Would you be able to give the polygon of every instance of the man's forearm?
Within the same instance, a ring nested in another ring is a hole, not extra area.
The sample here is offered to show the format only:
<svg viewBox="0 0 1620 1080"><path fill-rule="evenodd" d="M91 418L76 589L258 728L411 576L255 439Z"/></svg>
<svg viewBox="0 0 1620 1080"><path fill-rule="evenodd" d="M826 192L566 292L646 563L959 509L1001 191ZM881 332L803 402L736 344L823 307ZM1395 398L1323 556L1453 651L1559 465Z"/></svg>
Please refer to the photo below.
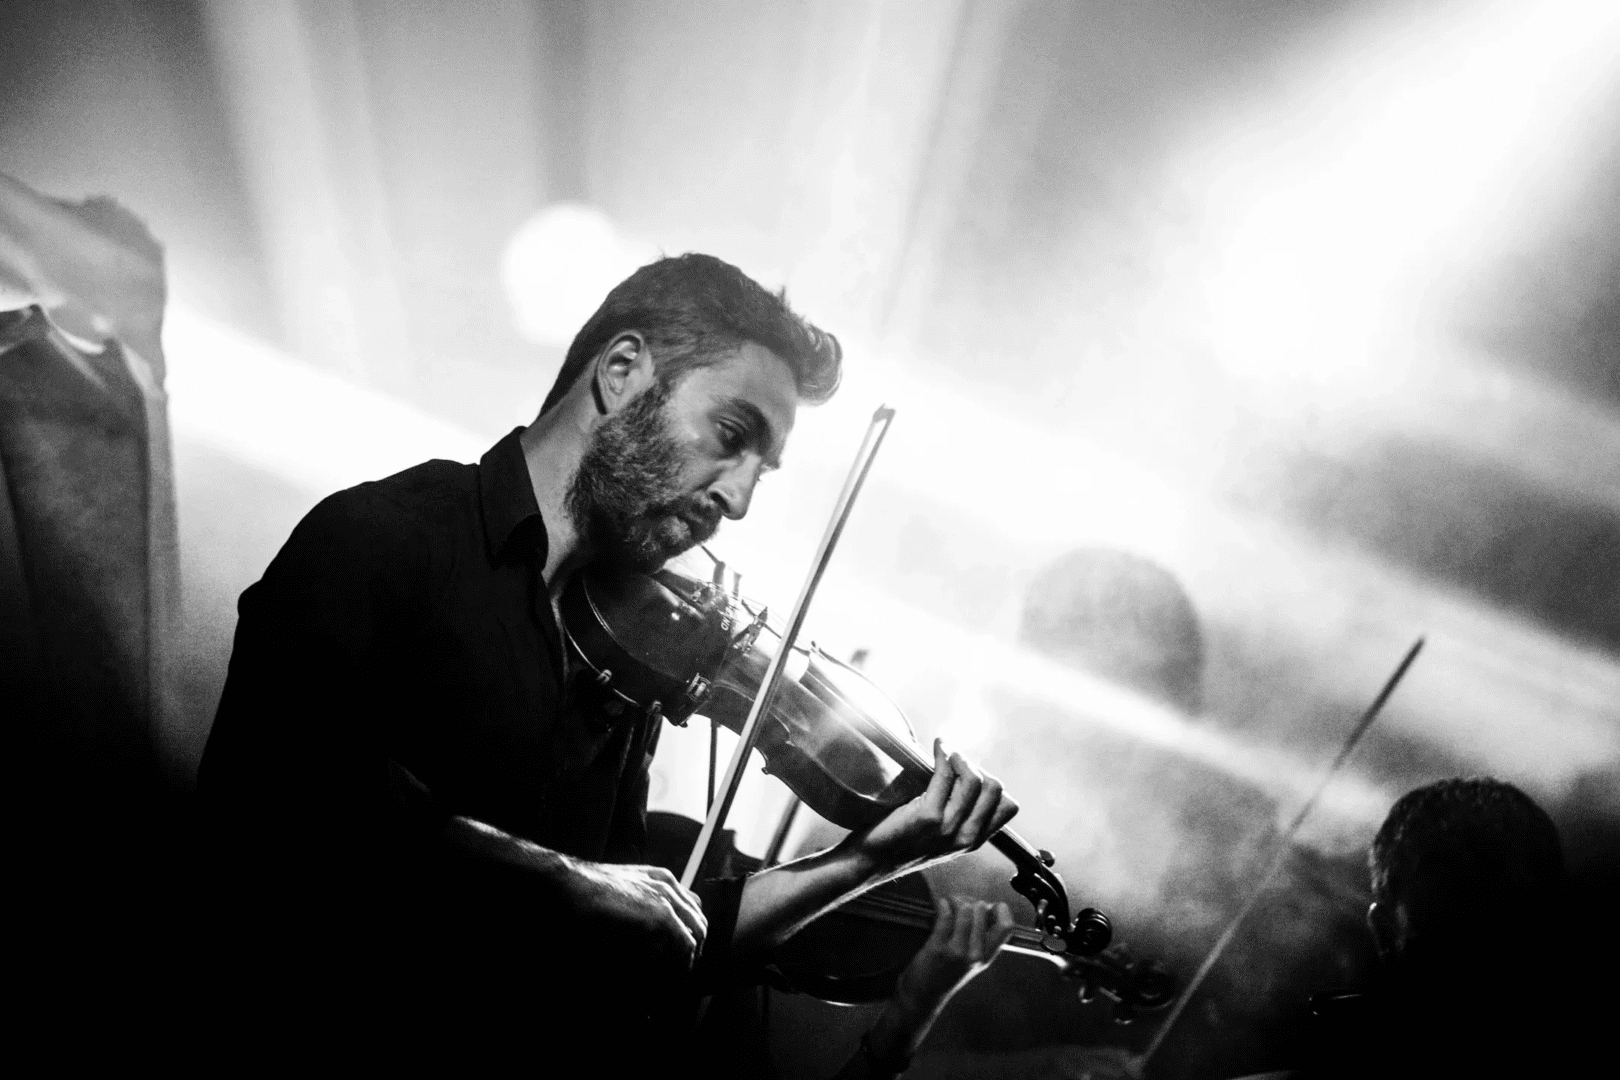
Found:
<svg viewBox="0 0 1620 1080"><path fill-rule="evenodd" d="M537 882L554 884L560 886L574 868L574 859L529 841L513 836L485 823L466 817L456 816L446 819L438 838L451 849L482 861L505 866L532 874Z"/></svg>
<svg viewBox="0 0 1620 1080"><path fill-rule="evenodd" d="M706 936L707 924L698 898L680 887L674 875L660 867L598 863L572 857L511 835L475 819L452 816L443 826L439 838L458 853L497 867L506 867L582 916L600 919L651 935L658 955L688 971Z"/></svg>
<svg viewBox="0 0 1620 1080"><path fill-rule="evenodd" d="M739 953L769 950L787 939L797 929L849 895L893 877L975 849L1007 824L1017 811L1016 803L1004 796L999 781L978 772L959 755L947 753L941 741L934 740L934 770L926 791L868 828L851 834L831 850L754 875L743 888L732 944Z"/></svg>
<svg viewBox="0 0 1620 1080"><path fill-rule="evenodd" d="M744 885L732 945L739 952L765 951L784 942L793 932L852 893L883 880L885 869L862 845L857 834L853 834L825 851L752 875Z"/></svg>

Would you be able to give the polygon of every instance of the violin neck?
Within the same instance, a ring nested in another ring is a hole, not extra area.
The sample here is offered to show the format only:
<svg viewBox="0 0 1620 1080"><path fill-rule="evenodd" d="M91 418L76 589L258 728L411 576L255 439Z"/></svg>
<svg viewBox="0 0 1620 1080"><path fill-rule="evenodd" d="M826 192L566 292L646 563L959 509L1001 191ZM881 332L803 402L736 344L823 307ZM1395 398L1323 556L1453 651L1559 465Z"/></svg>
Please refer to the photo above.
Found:
<svg viewBox="0 0 1620 1080"><path fill-rule="evenodd" d="M847 902L842 909L852 915L924 930L932 926L937 915L932 903L902 898L883 897L864 894ZM1061 940L1049 938L1036 928L1016 924L1003 948L1007 951L1042 958L1066 970L1071 964L1070 959L1052 947L1054 943L1061 944Z"/></svg>
<svg viewBox="0 0 1620 1080"><path fill-rule="evenodd" d="M1021 876L1039 880L1053 897L1052 903L1060 905L1064 908L1064 917L1067 918L1067 892L1062 880L1050 866L1043 855L1010 829L1003 829L990 838L990 844L1007 857L1019 871Z"/></svg>
<svg viewBox="0 0 1620 1080"><path fill-rule="evenodd" d="M990 843L1021 868L1029 869L1046 866L1037 850L1010 829L1004 828L991 838Z"/></svg>
<svg viewBox="0 0 1620 1080"><path fill-rule="evenodd" d="M1037 910L1037 925L1042 932L1067 935L1071 917L1066 886L1038 851L1009 829L1003 829L991 838L991 844L1012 862L1018 871L1011 883Z"/></svg>
<svg viewBox="0 0 1620 1080"><path fill-rule="evenodd" d="M1039 958L1047 961L1066 971L1073 965L1070 958L1047 947L1045 936L1033 929L1020 926L1015 928L1008 942L1003 945L1003 951Z"/></svg>

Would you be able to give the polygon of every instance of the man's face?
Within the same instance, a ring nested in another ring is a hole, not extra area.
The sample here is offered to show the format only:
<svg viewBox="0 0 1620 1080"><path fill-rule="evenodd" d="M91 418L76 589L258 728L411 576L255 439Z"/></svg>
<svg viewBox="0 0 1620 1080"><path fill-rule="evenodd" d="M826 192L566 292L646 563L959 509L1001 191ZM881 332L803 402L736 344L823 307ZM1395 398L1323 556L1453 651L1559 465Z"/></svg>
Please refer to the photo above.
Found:
<svg viewBox="0 0 1620 1080"><path fill-rule="evenodd" d="M749 342L718 363L686 372L671 385L659 379L598 424L570 487L567 504L577 530L609 560L636 570L650 570L713 535L721 517L743 518L760 475L777 465L795 416L798 391L789 365L767 349Z"/></svg>

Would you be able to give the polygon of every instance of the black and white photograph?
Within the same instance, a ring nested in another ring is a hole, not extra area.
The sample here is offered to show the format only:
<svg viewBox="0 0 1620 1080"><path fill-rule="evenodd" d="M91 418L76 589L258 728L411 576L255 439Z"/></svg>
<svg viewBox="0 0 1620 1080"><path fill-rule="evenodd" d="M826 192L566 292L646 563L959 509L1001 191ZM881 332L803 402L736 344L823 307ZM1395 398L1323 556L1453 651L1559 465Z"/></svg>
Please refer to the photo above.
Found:
<svg viewBox="0 0 1620 1080"><path fill-rule="evenodd" d="M1620 925L1620 3L1615 0L0 0L0 715L6 735L9 1067L19 1075L738 1077L765 1080L1301 1080L1588 1077L1613 1069Z"/></svg>

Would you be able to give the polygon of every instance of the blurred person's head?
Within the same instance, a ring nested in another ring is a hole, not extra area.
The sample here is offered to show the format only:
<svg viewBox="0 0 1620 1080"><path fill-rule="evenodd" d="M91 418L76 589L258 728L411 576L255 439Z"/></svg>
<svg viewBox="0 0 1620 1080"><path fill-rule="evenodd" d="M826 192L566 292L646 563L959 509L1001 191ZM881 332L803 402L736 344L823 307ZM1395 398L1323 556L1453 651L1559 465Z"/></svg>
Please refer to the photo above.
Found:
<svg viewBox="0 0 1620 1080"><path fill-rule="evenodd" d="M711 256L690 253L645 265L612 290L575 338L537 423L571 431L584 445L567 497L568 511L577 532L600 556L636 569L650 569L713 535L721 517L743 518L760 475L777 466L799 405L822 403L835 392L841 377L841 349L836 339L793 312L783 294L769 292L733 266Z"/></svg>
<svg viewBox="0 0 1620 1080"><path fill-rule="evenodd" d="M1173 705L1188 713L1198 713L1202 706L1203 642L1196 611L1175 575L1145 558L1108 548L1082 548L1067 553L1040 569L1027 587L1019 631L1019 642L1049 657Z"/></svg>
<svg viewBox="0 0 1620 1080"><path fill-rule="evenodd" d="M1491 779L1447 779L1409 792L1397 801L1373 841L1369 857L1373 901L1367 916L1380 957L1397 973L1431 979L1467 978L1467 973L1515 944L1514 936L1537 919L1554 917L1562 888L1563 863L1559 838L1550 817L1517 787Z"/></svg>

